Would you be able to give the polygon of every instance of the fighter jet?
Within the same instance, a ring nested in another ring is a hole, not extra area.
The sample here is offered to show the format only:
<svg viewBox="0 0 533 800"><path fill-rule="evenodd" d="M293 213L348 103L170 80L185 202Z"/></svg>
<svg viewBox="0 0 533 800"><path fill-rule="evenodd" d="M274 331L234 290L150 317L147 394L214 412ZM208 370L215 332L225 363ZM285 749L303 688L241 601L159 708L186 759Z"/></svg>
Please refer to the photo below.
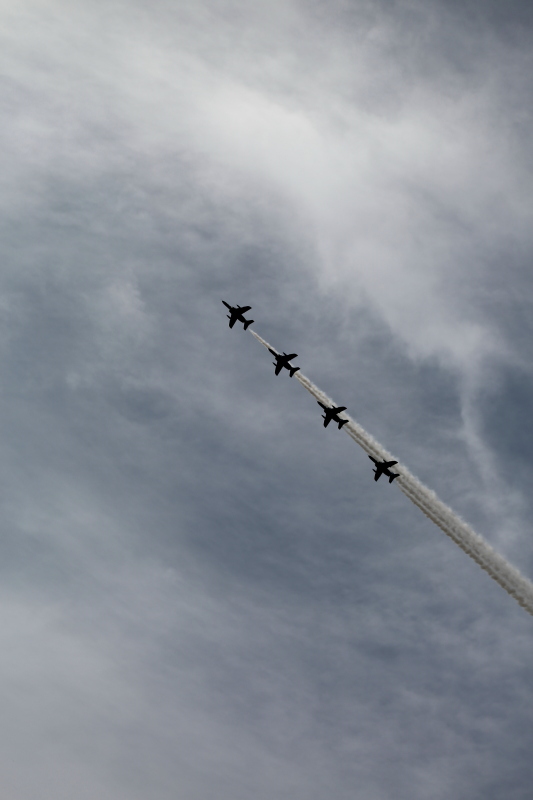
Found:
<svg viewBox="0 0 533 800"><path fill-rule="evenodd" d="M286 354L285 351L282 355L273 350L269 348L269 352L274 356L276 360L272 363L275 365L275 375L279 375L282 368L286 368L290 373L291 379L295 373L301 368L297 367L292 367L289 363L290 360L297 357L297 354Z"/></svg>
<svg viewBox="0 0 533 800"><path fill-rule="evenodd" d="M384 462L379 462L371 456L369 456L376 466L377 467L373 470L375 475L374 481L377 481L383 473L389 478L389 483L392 483L395 478L399 477L400 473L392 473L389 468L393 466L399 462L396 461Z"/></svg>
<svg viewBox="0 0 533 800"><path fill-rule="evenodd" d="M228 308L230 312L227 316L230 321L228 326L232 329L236 321L241 321L244 325L244 330L246 330L248 326L254 322L254 320L246 320L243 314L252 308L248 306L241 307L237 305L236 307L231 307L226 301L222 301L224 305Z"/></svg>
<svg viewBox="0 0 533 800"><path fill-rule="evenodd" d="M344 424L346 424L349 420L345 419L341 419L338 417L338 413L346 410L346 407L328 407L319 401L317 401L320 406L324 409L325 413L322 417L324 421L324 427L328 426L329 422L333 420L338 423L338 429L340 430Z"/></svg>

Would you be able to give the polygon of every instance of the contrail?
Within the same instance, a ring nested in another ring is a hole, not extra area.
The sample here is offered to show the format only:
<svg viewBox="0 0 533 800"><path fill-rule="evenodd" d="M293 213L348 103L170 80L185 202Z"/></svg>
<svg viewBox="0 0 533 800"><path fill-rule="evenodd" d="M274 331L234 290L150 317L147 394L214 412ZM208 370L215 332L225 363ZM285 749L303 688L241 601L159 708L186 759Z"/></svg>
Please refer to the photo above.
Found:
<svg viewBox="0 0 533 800"><path fill-rule="evenodd" d="M406 467L399 464L395 468L401 473L395 482L409 499L416 505L460 547L528 612L533 616L533 584L494 549L450 508L441 501L434 492L421 483ZM369 455L381 460L395 460L393 456L360 425L343 412L342 416L350 421L341 428ZM336 405L332 400L300 372L296 372L295 377L316 399L330 406ZM254 331L249 331L267 349L272 347Z"/></svg>

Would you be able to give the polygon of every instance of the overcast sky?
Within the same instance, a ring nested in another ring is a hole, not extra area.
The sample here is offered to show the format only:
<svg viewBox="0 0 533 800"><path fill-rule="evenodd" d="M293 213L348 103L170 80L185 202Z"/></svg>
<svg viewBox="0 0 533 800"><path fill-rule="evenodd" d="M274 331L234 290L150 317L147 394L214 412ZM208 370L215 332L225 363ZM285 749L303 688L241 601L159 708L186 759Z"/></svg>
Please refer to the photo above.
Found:
<svg viewBox="0 0 533 800"><path fill-rule="evenodd" d="M533 577L531 408L533 404L533 145L533 8L531 3L445 0L268 0L0 0L0 721L0 780L5 800L354 800L530 800L533 780L533 651L531 618L392 485L374 478L367 455L333 425L324 431L317 403L285 372L276 378L269 354L238 324L231 331L220 299L252 306L253 328L279 349L297 353L301 369L528 576Z"/></svg>

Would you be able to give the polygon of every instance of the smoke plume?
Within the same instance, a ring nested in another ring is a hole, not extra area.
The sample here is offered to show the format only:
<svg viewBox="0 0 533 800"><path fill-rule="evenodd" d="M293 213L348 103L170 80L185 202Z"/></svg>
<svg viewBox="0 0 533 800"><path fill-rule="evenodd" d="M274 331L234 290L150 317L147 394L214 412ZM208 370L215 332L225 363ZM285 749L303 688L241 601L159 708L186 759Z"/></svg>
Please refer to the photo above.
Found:
<svg viewBox="0 0 533 800"><path fill-rule="evenodd" d="M525 609L533 616L533 584L494 549L450 508L443 503L434 492L421 483L406 467L399 463L395 468L400 474L395 483L408 498L431 520L483 569ZM360 425L343 412L342 417L350 420L342 428L366 453L380 460L395 460L395 458ZM332 400L317 387L300 371L295 374L296 379L318 400L330 406L335 405ZM254 331L249 331L267 349L272 347Z"/></svg>

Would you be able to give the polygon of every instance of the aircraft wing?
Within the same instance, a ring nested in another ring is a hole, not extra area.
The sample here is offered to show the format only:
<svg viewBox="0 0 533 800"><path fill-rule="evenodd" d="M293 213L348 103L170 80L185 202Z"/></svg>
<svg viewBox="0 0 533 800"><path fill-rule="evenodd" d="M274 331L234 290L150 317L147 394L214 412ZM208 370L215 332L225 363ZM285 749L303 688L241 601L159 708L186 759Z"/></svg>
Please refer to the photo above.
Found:
<svg viewBox="0 0 533 800"><path fill-rule="evenodd" d="M397 464L399 462L395 461L391 461L389 462L385 462L384 466L387 468L388 468Z"/></svg>
<svg viewBox="0 0 533 800"><path fill-rule="evenodd" d="M339 413L344 411L348 408L346 407L339 407L336 409L336 413Z"/></svg>
<svg viewBox="0 0 533 800"><path fill-rule="evenodd" d="M286 360L289 361L295 358L297 358L297 354L295 352L294 354L290 354L286 355Z"/></svg>
<svg viewBox="0 0 533 800"><path fill-rule="evenodd" d="M229 325L230 329L231 327L232 329L237 319L237 317L236 316L232 316L230 319Z"/></svg>
<svg viewBox="0 0 533 800"><path fill-rule="evenodd" d="M250 306L245 306L243 307L239 307L240 313L244 313L252 309L251 308Z"/></svg>
<svg viewBox="0 0 533 800"><path fill-rule="evenodd" d="M375 473L374 480L377 481L383 472L376 470Z"/></svg>
<svg viewBox="0 0 533 800"><path fill-rule="evenodd" d="M324 417L324 427L326 427L328 426L330 421L331 421L331 417L327 416L328 417Z"/></svg>
<svg viewBox="0 0 533 800"><path fill-rule="evenodd" d="M283 366L281 363L277 363L275 369L275 375L279 375L280 372Z"/></svg>

